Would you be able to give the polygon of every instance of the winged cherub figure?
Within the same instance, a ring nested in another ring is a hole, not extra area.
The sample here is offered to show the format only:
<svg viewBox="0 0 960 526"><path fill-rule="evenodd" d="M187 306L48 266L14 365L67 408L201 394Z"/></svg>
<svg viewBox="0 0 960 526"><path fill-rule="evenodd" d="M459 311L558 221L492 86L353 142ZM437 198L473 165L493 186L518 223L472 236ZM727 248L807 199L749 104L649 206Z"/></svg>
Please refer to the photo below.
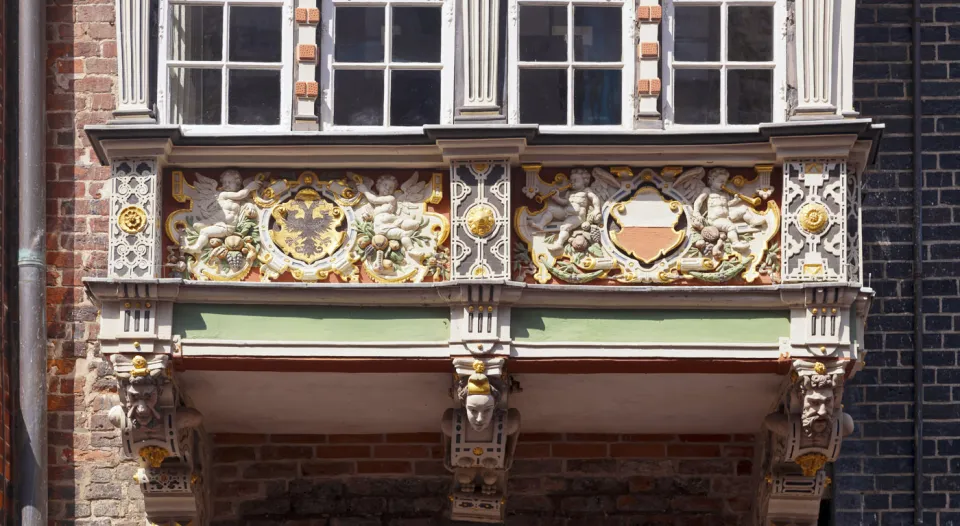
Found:
<svg viewBox="0 0 960 526"><path fill-rule="evenodd" d="M255 179L244 187L241 175L235 170L226 170L221 174L219 186L214 179L197 174L196 188L198 197L195 209L201 218L192 226L198 231L198 236L194 243L185 247L184 252L192 254L198 254L211 239L224 237L234 232L244 214L248 212L252 205L244 202L252 193L260 188L261 183Z"/></svg>
<svg viewBox="0 0 960 526"><path fill-rule="evenodd" d="M418 173L414 173L411 178L398 187L398 180L392 175L383 175L374 182L365 176L357 185L357 189L364 195L368 203L359 209L362 218L373 223L374 233L385 236L389 240L399 241L406 250L413 249L411 235L423 226L423 220L419 211L403 205L423 203L429 190L427 182L420 182Z"/></svg>
<svg viewBox="0 0 960 526"><path fill-rule="evenodd" d="M571 170L570 187L566 192L556 192L551 196L545 209L531 220L531 225L538 230L543 231L552 223L559 222L559 231L553 243L547 246L549 250L557 250L562 248L577 228L589 233L595 228L602 228L602 208L604 203L620 186L614 175L600 168L594 168L592 172L593 184L591 185L591 172L581 168Z"/></svg>

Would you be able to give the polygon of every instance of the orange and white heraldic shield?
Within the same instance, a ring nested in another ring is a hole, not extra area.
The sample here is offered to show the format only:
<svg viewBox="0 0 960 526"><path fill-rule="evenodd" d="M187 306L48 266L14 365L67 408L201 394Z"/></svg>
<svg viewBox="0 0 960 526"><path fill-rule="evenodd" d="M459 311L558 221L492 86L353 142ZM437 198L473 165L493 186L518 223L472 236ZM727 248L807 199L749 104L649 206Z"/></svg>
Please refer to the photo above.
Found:
<svg viewBox="0 0 960 526"><path fill-rule="evenodd" d="M641 187L630 200L613 205L610 214L620 230L613 229L610 233L611 239L616 246L645 265L649 265L678 247L685 239L685 229L676 230L684 209L678 201L668 200L653 186Z"/></svg>

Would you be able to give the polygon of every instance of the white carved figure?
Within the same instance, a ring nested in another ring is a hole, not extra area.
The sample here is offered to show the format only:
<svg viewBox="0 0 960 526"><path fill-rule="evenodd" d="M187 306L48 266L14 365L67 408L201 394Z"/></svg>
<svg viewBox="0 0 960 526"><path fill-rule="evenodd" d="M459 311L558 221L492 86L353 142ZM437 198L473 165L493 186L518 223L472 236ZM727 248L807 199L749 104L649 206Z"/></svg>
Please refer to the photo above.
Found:
<svg viewBox="0 0 960 526"><path fill-rule="evenodd" d="M506 489L506 472L511 467L520 425L520 416L517 410L503 408L505 388L500 377L487 377L485 364L478 360L473 363L474 373L465 380L459 379L456 396L462 407L449 409L444 413L441 423L441 430L448 439L446 465L454 474L455 483L452 514L454 519L488 522L499 522L503 516L503 496Z"/></svg>
<svg viewBox="0 0 960 526"><path fill-rule="evenodd" d="M131 361L132 369L128 374L120 375L120 383L126 397L126 409L122 406L114 406L107 416L115 427L121 427L125 416L128 422L135 428L152 428L159 424L161 417L157 409L160 391L165 380L162 369L149 370L147 360L141 356L137 356Z"/></svg>
<svg viewBox="0 0 960 526"><path fill-rule="evenodd" d="M261 183L256 178L244 187L241 175L235 170L226 170L221 174L219 186L214 179L198 174L195 186L197 194L194 204L199 221L194 222L193 227L197 232L197 239L192 243L184 246L184 252L197 255L213 239L223 238L235 232L240 221L246 213L256 214L256 208L247 201L251 194L260 188Z"/></svg>
<svg viewBox="0 0 960 526"><path fill-rule="evenodd" d="M740 241L740 236L738 232L738 224L744 224L754 231L758 231L766 226L766 218L749 207L741 194L731 194L725 189L730 177L729 171L722 168L713 168L707 175L707 185L696 199L693 206L696 221L700 221L705 230L710 227L716 228L716 233L708 233L705 238L709 236L728 240L735 250L742 251L749 250L749 245Z"/></svg>
<svg viewBox="0 0 960 526"><path fill-rule="evenodd" d="M619 187L619 183L613 175L601 168L594 168L592 173L582 168L571 169L569 189L556 191L551 194L547 205L541 213L530 217L531 224L536 230L543 231L554 225L558 230L554 240L547 246L551 250L561 250L576 229L582 230L588 237L602 228L602 206ZM595 179L591 185L591 178Z"/></svg>
<svg viewBox="0 0 960 526"><path fill-rule="evenodd" d="M431 195L432 187L427 182L419 180L419 174L415 173L398 188L398 180L392 175L382 175L375 182L365 176L356 186L367 202L358 209L358 214L362 220L372 225L372 235L369 242L376 251L373 267L379 271L392 271L397 263L386 256L388 251L400 254L401 247L403 256L420 260L433 255L436 250L435 243L421 238L422 231L430 223L424 216L421 204Z"/></svg>

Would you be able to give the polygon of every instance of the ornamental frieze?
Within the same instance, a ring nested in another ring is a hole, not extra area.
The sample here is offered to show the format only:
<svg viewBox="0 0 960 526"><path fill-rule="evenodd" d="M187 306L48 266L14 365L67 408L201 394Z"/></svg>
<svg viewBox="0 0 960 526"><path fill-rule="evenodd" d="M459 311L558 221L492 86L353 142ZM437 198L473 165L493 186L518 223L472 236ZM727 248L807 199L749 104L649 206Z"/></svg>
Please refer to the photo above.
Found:
<svg viewBox="0 0 960 526"><path fill-rule="evenodd" d="M770 284L780 282L779 228L780 224L779 190L771 177L773 169L770 165L749 169L667 167L660 170L608 167L544 169L537 165L524 165L525 181L515 199L514 227L517 237L513 252L514 280L538 283L613 284Z"/></svg>
<svg viewBox="0 0 960 526"><path fill-rule="evenodd" d="M359 171L313 172L245 172L230 169L215 171L172 170L166 220L166 265L169 277L221 281L319 281L399 283L448 280L449 276L449 206L444 200L445 179L441 173L424 171L382 172Z"/></svg>

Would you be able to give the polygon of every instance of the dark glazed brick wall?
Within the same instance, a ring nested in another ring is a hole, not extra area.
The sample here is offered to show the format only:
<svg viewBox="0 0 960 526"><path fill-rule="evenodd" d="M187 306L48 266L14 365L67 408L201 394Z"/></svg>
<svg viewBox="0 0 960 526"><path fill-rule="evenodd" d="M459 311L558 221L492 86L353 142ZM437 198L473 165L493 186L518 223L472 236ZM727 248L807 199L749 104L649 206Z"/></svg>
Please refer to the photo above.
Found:
<svg viewBox="0 0 960 526"><path fill-rule="evenodd" d="M754 439L752 435L631 435L523 433L509 481L508 526L741 526L748 523L757 481L753 478ZM443 468L441 435L437 433L375 435L215 435L213 493L215 526L426 526L456 524L445 518L452 476Z"/></svg>
<svg viewBox="0 0 960 526"><path fill-rule="evenodd" d="M856 101L861 113L887 124L877 164L866 176L863 206L865 273L877 293L866 336L868 366L845 390L846 409L857 422L857 432L844 443L842 454L835 467L836 525L914 525L913 450L913 233L911 17L912 4L885 0L857 0L855 84ZM924 524L943 526L960 523L960 370L956 356L960 345L960 297L957 278L960 265L960 3L943 1L922 3L923 191L924 248L923 289L925 430L924 453Z"/></svg>

